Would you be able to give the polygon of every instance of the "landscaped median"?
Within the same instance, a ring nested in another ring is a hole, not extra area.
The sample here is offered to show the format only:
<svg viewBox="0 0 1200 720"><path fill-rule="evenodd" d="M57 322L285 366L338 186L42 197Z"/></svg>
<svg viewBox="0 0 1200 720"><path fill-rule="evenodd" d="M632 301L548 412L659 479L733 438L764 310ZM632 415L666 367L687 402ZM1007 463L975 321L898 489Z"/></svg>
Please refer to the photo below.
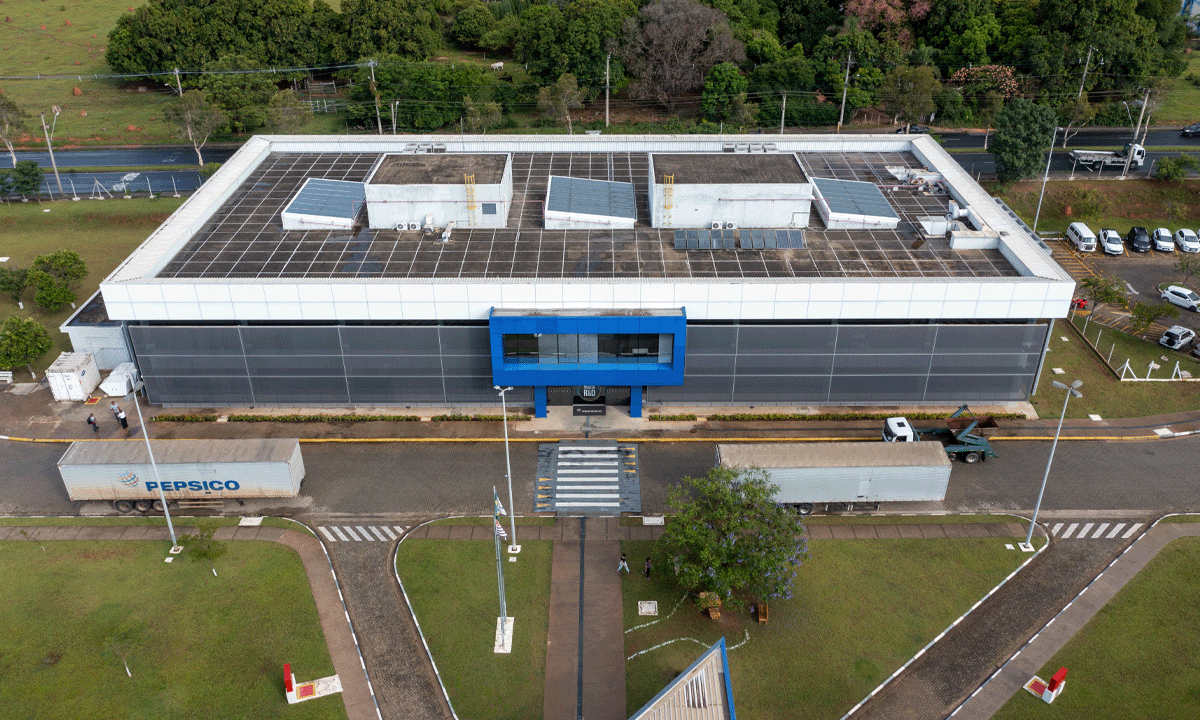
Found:
<svg viewBox="0 0 1200 720"><path fill-rule="evenodd" d="M769 623L760 625L748 609L726 608L717 622L701 614L693 599L675 587L670 568L654 567L649 580L641 575L644 557L653 555L652 542L626 541L621 544L634 572L623 580L626 659L626 713L635 712L723 634L728 644L733 693L741 715L758 718L794 718L801 709L805 718L839 718L1031 556L1009 547L1024 537L942 537L935 539L899 539L910 533L897 531L892 539L850 540L814 539L809 543L811 558L800 567L793 598L770 602ZM455 710L460 718L537 718L542 715L552 542L523 540L518 563L504 562L509 614L517 618L513 654L492 653L498 603L493 543L476 540L408 539L398 545L397 570ZM1012 517L930 517L820 518L821 525L900 524L930 526L1014 522ZM658 616L638 616L638 601L657 600ZM491 525L491 518L470 518L454 522Z"/></svg>
<svg viewBox="0 0 1200 720"><path fill-rule="evenodd" d="M346 718L340 694L289 707L283 694L283 663L289 663L301 678L312 679L335 674L300 556L289 548L269 542L230 542L227 553L217 560L215 578L207 562L190 562L181 556L166 564L168 542L132 540L94 541L38 540L37 533L17 530L0 543L0 593L5 599L0 618L6 637L1 656L0 690L6 717L117 718L145 717L166 718ZM40 524L69 524L38 518ZM177 532L189 532L177 522Z"/></svg>

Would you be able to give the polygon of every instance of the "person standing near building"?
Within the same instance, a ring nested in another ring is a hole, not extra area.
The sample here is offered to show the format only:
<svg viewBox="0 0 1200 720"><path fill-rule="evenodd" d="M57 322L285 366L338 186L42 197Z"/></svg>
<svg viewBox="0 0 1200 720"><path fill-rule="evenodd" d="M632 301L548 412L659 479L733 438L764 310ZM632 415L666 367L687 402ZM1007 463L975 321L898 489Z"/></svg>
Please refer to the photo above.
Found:
<svg viewBox="0 0 1200 720"><path fill-rule="evenodd" d="M92 428L98 437L99 431L98 423L93 413L88 415L87 422Z"/></svg>
<svg viewBox="0 0 1200 720"><path fill-rule="evenodd" d="M618 566L618 573L619 575L623 569L626 574L632 573L631 572L627 562L626 554L622 553Z"/></svg>
<svg viewBox="0 0 1200 720"><path fill-rule="evenodd" d="M119 420L119 413L121 413L121 409L114 401L110 401L110 410L115 418Z"/></svg>
<svg viewBox="0 0 1200 720"><path fill-rule="evenodd" d="M652 567L651 562L651 558L647 557L645 562L644 569L644 577L649 578L651 574L651 569Z"/></svg>
<svg viewBox="0 0 1200 720"><path fill-rule="evenodd" d="M116 416L120 423L123 429L124 429L128 432L129 427L127 417L124 411L119 409Z"/></svg>

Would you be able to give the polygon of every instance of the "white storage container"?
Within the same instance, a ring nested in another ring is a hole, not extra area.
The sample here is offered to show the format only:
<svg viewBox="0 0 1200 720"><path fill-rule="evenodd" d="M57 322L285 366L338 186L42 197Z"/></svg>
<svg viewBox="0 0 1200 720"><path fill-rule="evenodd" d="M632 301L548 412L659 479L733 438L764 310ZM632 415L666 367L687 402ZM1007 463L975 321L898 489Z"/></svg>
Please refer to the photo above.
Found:
<svg viewBox="0 0 1200 720"><path fill-rule="evenodd" d="M46 377L50 385L54 399L61 402L86 400L101 382L100 372L91 353L73 353L63 352L47 370Z"/></svg>
<svg viewBox="0 0 1200 720"><path fill-rule="evenodd" d="M125 362L117 365L104 381L100 384L100 388L108 397L128 395L132 391L138 377L137 366L131 362Z"/></svg>

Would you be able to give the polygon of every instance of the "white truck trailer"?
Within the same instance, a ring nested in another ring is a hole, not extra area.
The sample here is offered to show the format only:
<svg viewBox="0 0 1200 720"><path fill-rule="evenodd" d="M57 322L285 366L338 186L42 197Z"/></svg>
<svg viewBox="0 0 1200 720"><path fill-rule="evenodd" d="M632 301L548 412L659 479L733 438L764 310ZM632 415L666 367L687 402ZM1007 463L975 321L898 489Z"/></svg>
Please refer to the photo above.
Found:
<svg viewBox="0 0 1200 720"><path fill-rule="evenodd" d="M1093 170L1108 166L1119 166L1124 167L1128 161L1130 168L1140 168L1144 162L1146 155L1144 147L1139 144L1129 143L1120 151L1106 151L1072 150L1070 156L1079 164L1092 166Z"/></svg>
<svg viewBox="0 0 1200 720"><path fill-rule="evenodd" d="M765 470L779 490L775 497L777 502L794 508L805 516L821 505L826 511L877 509L880 502L918 501L936 501L944 499L951 470L951 462L941 442L923 441L903 444L883 443L778 443L718 444L716 461L723 467L745 469L753 467Z"/></svg>
<svg viewBox="0 0 1200 720"><path fill-rule="evenodd" d="M246 440L151 440L157 474L153 468L144 442L73 442L58 462L58 468L71 500L111 501L119 512L163 510L159 489L169 504L178 501L197 502L229 499L294 497L298 495L305 472L298 439L250 439Z"/></svg>

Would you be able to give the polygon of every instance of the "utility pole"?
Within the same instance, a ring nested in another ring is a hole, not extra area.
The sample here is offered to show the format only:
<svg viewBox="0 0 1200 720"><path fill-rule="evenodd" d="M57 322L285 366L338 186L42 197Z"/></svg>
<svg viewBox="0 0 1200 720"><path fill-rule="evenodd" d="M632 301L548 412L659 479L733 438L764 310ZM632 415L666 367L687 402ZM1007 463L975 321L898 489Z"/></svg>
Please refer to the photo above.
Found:
<svg viewBox="0 0 1200 720"><path fill-rule="evenodd" d="M784 126L786 111L786 101L787 97L785 92L782 97L781 117L779 134L783 135L784 131Z"/></svg>
<svg viewBox="0 0 1200 720"><path fill-rule="evenodd" d="M176 85L178 93L182 97L183 93L180 80L180 71L177 67L173 70L176 81Z"/></svg>
<svg viewBox="0 0 1200 720"><path fill-rule="evenodd" d="M378 134L382 135L382 125L380 113L380 109L379 94L377 90L374 69L376 62L373 58L368 61L368 66L370 70L371 82L371 90L374 96L375 104L375 108L377 120Z"/></svg>
<svg viewBox="0 0 1200 720"><path fill-rule="evenodd" d="M57 184L60 194L64 192L62 187L60 178L53 152L50 132L45 123L44 112L40 116L45 138L46 136L48 150ZM60 110L56 104L53 108L55 116L55 123Z"/></svg>
<svg viewBox="0 0 1200 720"><path fill-rule="evenodd" d="M845 76L843 87L843 92L841 104L841 108L836 132L840 134L842 128L847 94L850 69L852 62L852 50L848 54Z"/></svg>
<svg viewBox="0 0 1200 720"><path fill-rule="evenodd" d="M1094 48L1089 46L1087 57L1078 95L1079 99L1083 97L1083 92L1087 74L1089 69L1090 61Z"/></svg>
<svg viewBox="0 0 1200 720"><path fill-rule="evenodd" d="M1144 100L1139 115L1137 124L1129 150L1126 154L1126 160L1122 172L1121 179L1125 179L1130 166L1133 152L1132 144L1137 142L1138 138L1138 134L1141 130L1141 125L1148 103L1150 89L1147 88Z"/></svg>
<svg viewBox="0 0 1200 720"><path fill-rule="evenodd" d="M609 127L609 108L610 86L610 64L611 54L607 54L606 59L605 84L605 128Z"/></svg>

